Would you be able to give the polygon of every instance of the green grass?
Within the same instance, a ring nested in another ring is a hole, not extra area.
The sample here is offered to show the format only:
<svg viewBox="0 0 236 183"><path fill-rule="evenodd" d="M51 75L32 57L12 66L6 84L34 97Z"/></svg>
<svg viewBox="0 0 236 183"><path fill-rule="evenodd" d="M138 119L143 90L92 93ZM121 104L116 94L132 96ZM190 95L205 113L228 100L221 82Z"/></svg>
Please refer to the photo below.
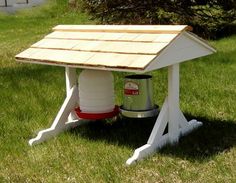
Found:
<svg viewBox="0 0 236 183"><path fill-rule="evenodd" d="M105 121L99 121L70 131L37 146L31 147L27 144L28 140L36 135L38 130L49 127L65 97L64 68L39 65L23 64L15 62L14 56L51 31L52 27L58 24L91 24L96 22L91 21L87 15L69 10L64 0L56 0L49 3L39 8L32 9L12 15L0 15L0 122L0 182L137 182L236 182L236 66L236 36L225 38L218 41L211 42L219 52L214 55L199 59L194 62L187 62L181 65L181 107L187 117L202 120L204 124L201 128L185 137L181 138L180 142L177 146L167 147L154 155L130 167L125 166L126 159L132 155L134 149L146 143L155 119L139 120L132 120L128 119L118 120L112 124ZM152 73L154 79L155 101L161 106L166 94L167 70L162 69ZM124 73L114 73L116 85L117 99L118 104L122 104L122 85Z"/></svg>

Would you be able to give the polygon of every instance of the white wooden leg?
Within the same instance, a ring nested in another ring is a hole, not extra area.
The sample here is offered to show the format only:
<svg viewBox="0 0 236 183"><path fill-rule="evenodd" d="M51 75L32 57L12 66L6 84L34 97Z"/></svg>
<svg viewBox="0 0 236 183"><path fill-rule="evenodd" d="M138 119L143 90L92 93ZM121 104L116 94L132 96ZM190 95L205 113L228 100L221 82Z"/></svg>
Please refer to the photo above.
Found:
<svg viewBox="0 0 236 183"><path fill-rule="evenodd" d="M75 101L77 93L77 86L74 86L70 91L56 117L51 127L47 129L43 130L38 133L37 137L33 138L34 139L29 140L29 144L32 145L40 143L50 138L55 136L61 132L70 128L78 125L83 123L82 121L78 119L67 122L68 117L71 111L74 110L75 107L77 103Z"/></svg>
<svg viewBox="0 0 236 183"><path fill-rule="evenodd" d="M126 164L129 165L155 152L167 144L173 144L179 142L179 137L185 135L189 133L193 130L201 126L203 124L195 120L187 121L179 107L179 65L177 64L169 67L168 80L168 96L167 96L159 114L147 143L139 148L135 150L133 156L126 161ZM168 133L164 135L164 131L167 125L168 123Z"/></svg>
<svg viewBox="0 0 236 183"><path fill-rule="evenodd" d="M172 143L173 144L178 142L180 132L179 131L179 125L176 119L178 119L179 100L179 64L177 64L168 67L168 107L169 111L168 112L169 119L168 120L168 128L170 143Z"/></svg>
<svg viewBox="0 0 236 183"><path fill-rule="evenodd" d="M73 127L84 124L86 121L79 119L78 118L72 111L74 111L75 107L77 107L78 103L78 89L77 85L76 72L74 68L66 68L66 86L67 96L52 125L50 128L40 131L36 137L30 140L29 139L29 144L32 145L40 143L50 138L55 136L61 132Z"/></svg>
<svg viewBox="0 0 236 183"><path fill-rule="evenodd" d="M74 68L66 67L65 70L66 87L66 92L68 97L71 88L75 85L77 86L78 84L77 79L76 68ZM77 116L73 110L69 115L68 120L68 121L72 121L77 119ZM75 100L77 101L77 105L78 107L79 96L77 92L76 98Z"/></svg>
<svg viewBox="0 0 236 183"><path fill-rule="evenodd" d="M135 150L135 151L132 157L127 160L125 164L130 165L138 160L139 160L145 157L154 152L159 148L160 148L167 143L167 136L168 134L163 136L164 131L168 121L168 103L167 99L166 99L163 105L156 121L154 127L148 140L147 144L146 144Z"/></svg>

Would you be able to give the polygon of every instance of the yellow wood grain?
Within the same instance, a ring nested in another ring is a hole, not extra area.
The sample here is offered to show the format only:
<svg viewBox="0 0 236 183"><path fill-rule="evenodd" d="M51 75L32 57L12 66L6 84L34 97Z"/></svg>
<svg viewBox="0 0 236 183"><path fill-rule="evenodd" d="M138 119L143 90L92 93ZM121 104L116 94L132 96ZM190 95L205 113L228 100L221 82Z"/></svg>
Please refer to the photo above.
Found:
<svg viewBox="0 0 236 183"><path fill-rule="evenodd" d="M39 42L31 46L33 48L43 48L54 49L75 50L81 51L96 52L106 52L115 53L119 53L146 54L156 54L165 47L169 43L156 43L148 42L150 43L142 42L123 42L103 41L98 41L78 40L70 40L50 39L44 39Z"/></svg>
<svg viewBox="0 0 236 183"><path fill-rule="evenodd" d="M42 39L42 40L32 45L31 47L36 48L47 48L62 49L66 49L70 50L71 49L78 44L78 40L66 40L62 39L64 40L56 39Z"/></svg>
<svg viewBox="0 0 236 183"><path fill-rule="evenodd" d="M187 29L188 29L188 26L186 25L59 25L55 27L54 26L53 30L67 31L71 31L90 32L120 32L139 33L178 33Z"/></svg>
<svg viewBox="0 0 236 183"><path fill-rule="evenodd" d="M64 50L42 49L36 48L30 48L16 56L16 59L20 61L21 60L31 62L36 62L46 63L50 62L52 64L56 65L60 65L61 63L66 64L80 65L87 66L98 66L111 67L115 68L117 67L128 68L130 67L138 69L142 69L157 56L155 55L148 55L126 54L111 53L89 52L78 51Z"/></svg>
<svg viewBox="0 0 236 183"><path fill-rule="evenodd" d="M135 33L111 33L105 32L107 33L99 32L89 32L91 33L83 32L69 32L55 31L46 36L45 38L54 39L58 39L77 40L88 40L107 41L121 41L140 42L169 42L173 40L178 34L149 34L145 33L141 34Z"/></svg>
<svg viewBox="0 0 236 183"><path fill-rule="evenodd" d="M61 62L65 63L82 64L86 62L86 60L87 60L94 55L94 53L84 52L75 51L63 50L42 49L35 48L30 48L25 51L31 53L26 56L24 52L21 53L16 56L16 59L21 60L30 60L30 59L39 61L40 62L46 62L48 61L53 62L56 64Z"/></svg>
<svg viewBox="0 0 236 183"><path fill-rule="evenodd" d="M138 68L142 69L143 68L151 61L157 56L155 55L145 55L127 54L119 54L101 53L96 53L93 57L89 58L85 64L98 66L117 67L121 67L128 68L131 64L133 68ZM144 61L145 59L145 63L138 63Z"/></svg>

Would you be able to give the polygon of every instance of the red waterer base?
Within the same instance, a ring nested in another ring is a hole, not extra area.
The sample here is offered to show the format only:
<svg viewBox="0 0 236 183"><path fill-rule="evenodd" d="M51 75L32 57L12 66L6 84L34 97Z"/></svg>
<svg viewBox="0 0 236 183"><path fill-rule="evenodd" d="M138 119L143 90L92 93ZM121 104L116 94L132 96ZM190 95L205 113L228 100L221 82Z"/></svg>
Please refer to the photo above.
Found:
<svg viewBox="0 0 236 183"><path fill-rule="evenodd" d="M106 113L85 113L80 110L80 107L75 108L75 111L79 118L86 119L95 120L99 120L103 119L110 118L117 116L120 112L119 106L116 105L113 110L113 111Z"/></svg>

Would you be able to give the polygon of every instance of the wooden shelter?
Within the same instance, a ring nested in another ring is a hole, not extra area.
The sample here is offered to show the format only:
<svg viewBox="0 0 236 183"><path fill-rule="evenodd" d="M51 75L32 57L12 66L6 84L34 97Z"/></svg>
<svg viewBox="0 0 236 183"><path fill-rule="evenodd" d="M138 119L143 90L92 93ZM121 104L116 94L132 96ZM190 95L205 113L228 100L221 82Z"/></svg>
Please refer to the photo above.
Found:
<svg viewBox="0 0 236 183"><path fill-rule="evenodd" d="M135 150L134 155L125 163L130 164L154 152L166 144L178 142L180 136L188 133L203 124L195 120L187 121L180 109L179 104L179 63L192 59L208 55L214 53L215 49L210 46L203 40L194 34L189 32L190 28L185 25L59 25L53 28L53 32L46 36L44 38L16 56L17 61L58 66L64 66L66 69L66 80L67 96L51 127L38 133L37 137L29 141L30 145L39 143L73 126L84 123L82 120L75 116L73 111L78 104L78 93L77 80L75 68L80 68L100 70L123 71L127 72L144 73L168 66L168 94L160 112L148 141L145 145ZM163 133L168 123L168 134Z"/></svg>

